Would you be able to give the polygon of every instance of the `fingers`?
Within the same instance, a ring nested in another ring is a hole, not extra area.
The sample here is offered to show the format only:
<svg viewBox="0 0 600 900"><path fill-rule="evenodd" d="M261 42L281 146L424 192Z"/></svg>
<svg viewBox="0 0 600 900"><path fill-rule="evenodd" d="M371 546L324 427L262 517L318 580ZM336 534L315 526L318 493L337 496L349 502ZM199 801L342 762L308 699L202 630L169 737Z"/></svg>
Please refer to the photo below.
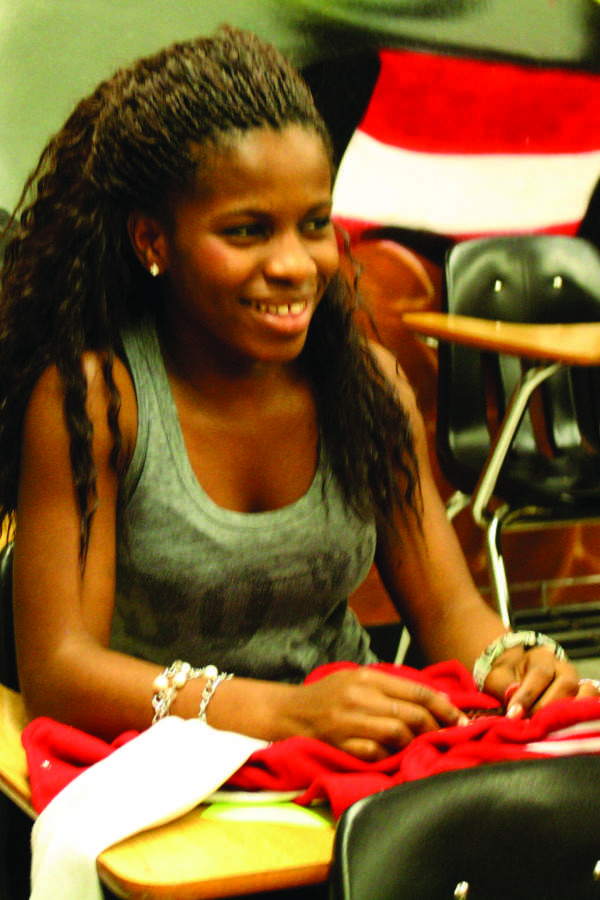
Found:
<svg viewBox="0 0 600 900"><path fill-rule="evenodd" d="M390 675L371 668L364 668L361 673L361 682L363 687L371 692L369 712L390 722L396 731L398 723L407 727L412 736L434 730L440 727L454 725L466 720L466 716L450 700L444 693L434 690L419 682Z"/></svg>
<svg viewBox="0 0 600 900"><path fill-rule="evenodd" d="M596 698L600 697L600 680L591 678L580 678L578 684L577 697L578 699L582 698L591 697Z"/></svg>
<svg viewBox="0 0 600 900"><path fill-rule="evenodd" d="M382 716L371 714L365 714L362 720L353 730L357 732L365 732L369 737L353 737L340 743L341 749L367 761L377 761L401 750L409 744L416 736L439 729L440 725L428 712L408 702L394 702L390 716Z"/></svg>
<svg viewBox="0 0 600 900"><path fill-rule="evenodd" d="M402 683L395 686L398 693L402 692L402 700L397 701L401 705L403 701L411 706L413 717L408 719L411 726L418 733L435 729L441 726L449 726L468 722L464 713L451 702L447 695L441 692L433 690L422 684L401 679L394 680ZM407 711L401 708L401 715L406 715Z"/></svg>
<svg viewBox="0 0 600 900"><path fill-rule="evenodd" d="M340 745L340 749L366 762L376 762L389 757L391 752L389 748L370 739L364 739L357 738L347 740Z"/></svg>
<svg viewBox="0 0 600 900"><path fill-rule="evenodd" d="M295 710L300 712L304 725L299 730L346 750L363 759L376 760L402 749L416 736L450 725L468 722L467 717L443 694L414 681L395 676L372 667L366 666L336 672L303 688L303 703Z"/></svg>
<svg viewBox="0 0 600 900"><path fill-rule="evenodd" d="M450 719L445 724L467 723L468 719L443 695L417 683L394 678L393 697L383 693L358 730L364 726L368 735L351 737L340 743L340 748L365 761L378 761L406 747L414 737L443 726L442 718ZM504 691L504 702L508 716L518 718L529 714L552 700L567 696L582 698L600 698L600 679L578 678L571 664L547 665L547 659L529 661L529 667L522 680L509 682ZM382 713L375 714L374 709Z"/></svg>
<svg viewBox="0 0 600 900"><path fill-rule="evenodd" d="M592 698L600 698L600 680L588 678L576 679L570 672L568 676L563 673L555 678L543 692L536 694L536 688L530 688L527 684L527 689L514 698L513 703L508 705L506 714L512 717L519 717L538 710L553 700L565 697L573 697L577 699Z"/></svg>
<svg viewBox="0 0 600 900"><path fill-rule="evenodd" d="M519 718L534 710L543 697L546 703L561 696L562 692L553 663L553 659L542 658L541 662L531 665L518 686L508 701L506 710L509 718ZM548 655L545 651L544 657Z"/></svg>
<svg viewBox="0 0 600 900"><path fill-rule="evenodd" d="M433 690L420 683L390 675L370 668L363 668L358 674L350 696L356 708L355 736L372 740L379 748L384 747L388 753L404 748L415 736L437 730L441 727L468 722L467 717L442 693ZM359 752L364 756L364 746ZM366 753L374 752L367 747Z"/></svg>
<svg viewBox="0 0 600 900"><path fill-rule="evenodd" d="M559 660L547 648L539 647L520 654L505 654L491 672L486 683L486 690L502 699L509 717L518 718L530 714L553 700L578 694L579 680L576 670L569 662Z"/></svg>

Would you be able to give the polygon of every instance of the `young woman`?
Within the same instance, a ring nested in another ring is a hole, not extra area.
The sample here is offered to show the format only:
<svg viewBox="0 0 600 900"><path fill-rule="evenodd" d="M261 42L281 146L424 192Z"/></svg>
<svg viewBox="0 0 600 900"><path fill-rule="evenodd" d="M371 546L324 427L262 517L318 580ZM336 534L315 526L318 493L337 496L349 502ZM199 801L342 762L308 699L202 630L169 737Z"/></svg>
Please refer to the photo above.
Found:
<svg viewBox="0 0 600 900"><path fill-rule="evenodd" d="M354 295L339 270L338 241L330 218L333 165L327 131L302 80L274 50L251 35L225 27L213 37L179 44L115 74L80 104L46 149L26 186L3 267L0 313L0 515L15 515L15 623L21 688L31 717L44 714L108 738L128 729L143 729L165 714L207 717L209 724L271 740L295 734L312 735L367 759L379 758L425 731L460 721L461 714L444 695L364 665L304 685L304 677L320 664L341 659L368 665L375 659L346 601L376 560L383 582L428 661L457 658L470 667L505 628L476 592L428 468L423 426L410 388L388 352L366 343L353 324ZM484 686L498 697L518 682L510 706L515 715L578 690L577 674L551 647L495 644Z"/></svg>

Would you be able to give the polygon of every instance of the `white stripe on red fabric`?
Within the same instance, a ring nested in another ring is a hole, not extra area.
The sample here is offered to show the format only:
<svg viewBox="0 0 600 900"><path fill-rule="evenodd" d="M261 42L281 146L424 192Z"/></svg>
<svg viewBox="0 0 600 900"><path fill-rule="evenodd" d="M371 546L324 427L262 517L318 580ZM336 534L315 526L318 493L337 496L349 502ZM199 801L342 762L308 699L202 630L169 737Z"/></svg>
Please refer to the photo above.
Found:
<svg viewBox="0 0 600 900"><path fill-rule="evenodd" d="M600 175L600 76L594 73L400 50L387 50L380 52L381 71L367 110L342 159L334 194L334 215L338 220L429 231L455 238L483 234L522 231L576 232Z"/></svg>
<svg viewBox="0 0 600 900"><path fill-rule="evenodd" d="M463 235L551 229L560 226L566 231L574 230L584 214L591 194L600 175L600 150L581 154L533 155L450 155L418 153L384 144L358 130L353 136L342 161L335 186L333 208L335 217L430 231L450 235Z"/></svg>

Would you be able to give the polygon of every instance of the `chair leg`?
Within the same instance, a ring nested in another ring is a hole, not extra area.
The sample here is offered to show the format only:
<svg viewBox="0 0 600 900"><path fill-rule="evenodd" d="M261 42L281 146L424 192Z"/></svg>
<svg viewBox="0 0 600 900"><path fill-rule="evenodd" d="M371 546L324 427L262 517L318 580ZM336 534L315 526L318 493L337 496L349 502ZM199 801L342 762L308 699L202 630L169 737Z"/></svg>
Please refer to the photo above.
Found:
<svg viewBox="0 0 600 900"><path fill-rule="evenodd" d="M501 542L501 534L505 516L510 512L509 507L502 507L492 517L488 524L485 534L486 548L492 589L494 596L496 608L506 628L512 628L512 620L511 607L507 576L502 553Z"/></svg>

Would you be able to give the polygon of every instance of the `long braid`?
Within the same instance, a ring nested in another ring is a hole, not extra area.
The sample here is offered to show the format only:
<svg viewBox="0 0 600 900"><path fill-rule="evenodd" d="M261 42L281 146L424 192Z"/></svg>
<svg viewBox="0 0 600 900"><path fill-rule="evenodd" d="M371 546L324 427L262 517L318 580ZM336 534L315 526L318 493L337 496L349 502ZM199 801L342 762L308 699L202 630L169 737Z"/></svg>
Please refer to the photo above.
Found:
<svg viewBox="0 0 600 900"><path fill-rule="evenodd" d="M408 417L381 373L369 348L367 340L356 324L356 296L343 276L337 275L315 312L303 354L304 367L315 387L321 431L335 473L347 503L360 515L367 517L375 510L383 517L391 518L394 507L415 506L418 486L418 469Z"/></svg>
<svg viewBox="0 0 600 900"><path fill-rule="evenodd" d="M85 349L111 347L116 333L107 311L107 295L117 284L122 291L124 279L116 277L114 258L104 239L106 222L100 202L86 172L94 137L94 124L103 100L101 87L88 99L80 103L61 131L49 144L25 187L15 236L8 244L2 276L2 301L0 309L0 381L4 386L0 419L0 447L18 447L26 403L36 381L47 366L56 364L63 384L65 419L70 439L70 455L75 490L81 515L81 555L84 560L89 534L89 526L96 505L95 472L92 453L92 429L86 410L87 386L81 362ZM11 513L16 507L16 487L18 479L18 456L12 451L0 469L0 515ZM119 403L114 383L109 382L112 408Z"/></svg>

